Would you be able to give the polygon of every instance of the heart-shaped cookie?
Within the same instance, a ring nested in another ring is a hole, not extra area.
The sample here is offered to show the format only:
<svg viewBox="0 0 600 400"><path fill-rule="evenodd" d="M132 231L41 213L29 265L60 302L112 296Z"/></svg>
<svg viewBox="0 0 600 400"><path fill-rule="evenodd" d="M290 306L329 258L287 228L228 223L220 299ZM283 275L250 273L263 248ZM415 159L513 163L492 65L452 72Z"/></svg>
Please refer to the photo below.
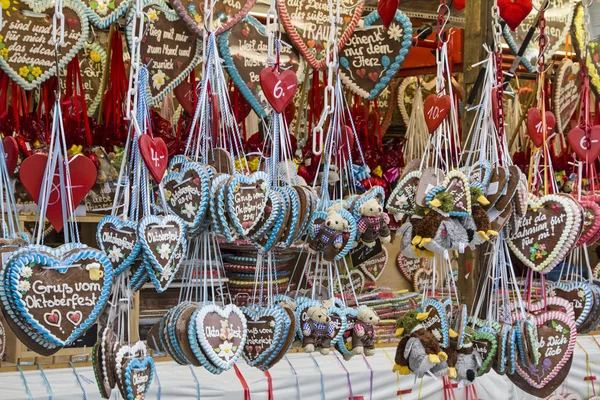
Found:
<svg viewBox="0 0 600 400"><path fill-rule="evenodd" d="M144 217L139 223L138 228L138 238L143 252L149 264L148 267L152 268L166 280L171 280L179 268L187 249L186 230L184 222L178 217L173 215L161 216L155 216L152 215Z"/></svg>
<svg viewBox="0 0 600 400"><path fill-rule="evenodd" d="M245 17L255 4L256 0L235 1L231 0L227 0L213 4L212 15L213 15L212 28L217 35L221 34L237 24L241 19ZM190 30L197 36L201 38L204 33L204 18L205 4L204 0L172 0L173 7L185 22Z"/></svg>
<svg viewBox="0 0 600 400"><path fill-rule="evenodd" d="M69 158L69 174L68 181L71 187L71 198L73 203L73 207L66 206L67 215L66 219L68 220L75 209L84 198L95 183L97 175L97 171L95 165L89 158L82 155L77 155ZM44 154L33 154L25 159L21 165L19 174L20 179L30 196L38 203L41 197L46 197L41 192L43 179L48 161L48 156ZM53 181L47 201L46 210L46 217L58 233L63 229L63 203L68 201L62 198L62 193L60 189L60 175L57 170L53 177ZM67 175L63 168L63 176Z"/></svg>
<svg viewBox="0 0 600 400"><path fill-rule="evenodd" d="M600 154L600 125L590 127L589 138L587 137L586 131L578 127L571 129L567 135L567 141L574 152L578 155L580 159L586 163L592 163L597 159Z"/></svg>
<svg viewBox="0 0 600 400"><path fill-rule="evenodd" d="M125 369L123 378L126 395L126 400L133 400L144 399L147 392L151 385L155 370L154 362L151 356L146 356L142 358L133 358L127 365Z"/></svg>
<svg viewBox="0 0 600 400"><path fill-rule="evenodd" d="M415 77L407 77L402 80L398 87L397 94L397 102L399 111L405 126L409 126L410 117L412 114L412 110L416 96L416 91L421 91L420 97L421 99L425 98L429 95L435 93L436 82L435 78L421 77L418 79ZM424 106L422 102L420 106Z"/></svg>
<svg viewBox="0 0 600 400"><path fill-rule="evenodd" d="M52 38L54 3L48 0L26 2L11 2L6 5L6 10L3 14L3 23L0 32L1 37L0 46L4 49L0 55L0 66L11 79L26 90L32 90L51 77L56 75L56 67L55 48ZM89 29L88 16L82 2L66 0L63 4L64 23L64 35L65 41L58 59L58 68L63 69L74 58L87 41ZM36 13L42 13L45 18L40 18Z"/></svg>
<svg viewBox="0 0 600 400"><path fill-rule="evenodd" d="M596 97L600 96L600 53L599 38L588 38L587 33L591 27L586 26L586 22L584 4L577 2L575 8L571 35L576 55L579 60L583 59L582 55L587 53L586 62L590 79L590 86ZM587 43L587 49L584 49L584 43Z"/></svg>
<svg viewBox="0 0 600 400"><path fill-rule="evenodd" d="M185 24L181 24L179 15L174 11L162 0L144 0L142 6L142 11L147 17L145 28L147 32L140 43L140 59L143 64L149 64L148 69L149 74L146 89L149 107L157 104L169 93L182 82L201 59L201 51L202 43L200 38L193 35ZM135 8L131 8L127 15L126 33L129 47L133 48L133 38L134 34L132 21L136 12Z"/></svg>
<svg viewBox="0 0 600 400"><path fill-rule="evenodd" d="M110 293L113 275L112 265L103 252L91 248L75 249L62 254L55 251L43 252L39 248L21 253L8 264L6 274L8 279L6 288L8 296L14 302L17 313L34 329L51 342L59 346L71 344L79 337L94 323L107 302Z"/></svg>
<svg viewBox="0 0 600 400"><path fill-rule="evenodd" d="M171 172L164 177L162 183L164 187L166 203L171 212L180 217L186 225L189 233L198 231L203 224L208 204L208 195L210 184L210 180L207 172L200 164L193 162L186 162L178 172Z"/></svg>
<svg viewBox="0 0 600 400"><path fill-rule="evenodd" d="M477 373L477 376L481 376L489 371L496 356L498 348L497 336L489 331L475 331L472 339L473 349L478 351L482 359L482 364Z"/></svg>
<svg viewBox="0 0 600 400"><path fill-rule="evenodd" d="M106 216L100 220L97 227L96 234L96 239L100 248L108 257L111 262L115 264L114 275L116 276L132 265L139 253L141 247L137 239L137 223L130 221L122 221L118 218L113 216Z"/></svg>
<svg viewBox="0 0 600 400"><path fill-rule="evenodd" d="M452 170L447 173L442 185L445 189L446 193L448 193L452 196L454 203L453 209L449 213L450 216L467 216L471 214L471 197L469 181L465 174L458 170ZM430 200L428 195L428 197L428 203Z"/></svg>
<svg viewBox="0 0 600 400"><path fill-rule="evenodd" d="M422 293L426 290L433 290L433 276L431 268L423 267L419 267L414 273L412 283L413 288L417 293ZM412 260L419 260L416 258Z"/></svg>
<svg viewBox="0 0 600 400"><path fill-rule="evenodd" d="M553 100L557 130L561 133L566 133L569 129L570 121L578 108L581 94L580 89L580 65L565 57L561 62L556 73L555 82L553 89Z"/></svg>
<svg viewBox="0 0 600 400"><path fill-rule="evenodd" d="M245 308L242 310L246 318L248 331L245 345L243 351L242 356L250 366L255 366L268 363L278 352L282 344L281 339L286 337L282 331L284 318L288 314L278 305L273 305L257 312L249 308Z"/></svg>
<svg viewBox="0 0 600 400"><path fill-rule="evenodd" d="M428 261L427 259L413 258L407 258L400 253L398 253L396 264L398 269L401 273L409 282L413 282L416 271L423 267L422 262L426 265Z"/></svg>
<svg viewBox="0 0 600 400"><path fill-rule="evenodd" d="M562 282L558 282L547 286L548 296L561 298L566 300L571 304L574 314L575 323L578 328L580 326L586 321L592 310L594 303L592 290L587 283L581 282L572 282L568 283Z"/></svg>
<svg viewBox="0 0 600 400"><path fill-rule="evenodd" d="M438 128L447 116L450 111L451 105L451 100L449 95L445 95L439 96L435 94L427 96L424 103L424 111L425 119L429 132L432 133Z"/></svg>
<svg viewBox="0 0 600 400"><path fill-rule="evenodd" d="M377 240L374 246L370 247L362 243L350 251L350 255L353 267L361 270L367 278L374 282L378 280L386 266L388 259L388 252L386 248L382 246L380 241Z"/></svg>
<svg viewBox="0 0 600 400"><path fill-rule="evenodd" d="M507 238L507 242L512 252L527 266L540 273L546 273L554 268L568 252L576 240L580 227L575 225L575 214L569 202L573 201L563 196L549 195L538 199L530 198L528 210L523 218L519 220L518 226L512 229Z"/></svg>
<svg viewBox="0 0 600 400"><path fill-rule="evenodd" d="M350 272L350 277L346 274L339 274L339 283L337 278L334 283L334 293L353 293L360 294L364 290L366 279L362 271L353 268ZM340 281L341 283L341 289L340 286Z"/></svg>
<svg viewBox="0 0 600 400"><path fill-rule="evenodd" d="M233 225L241 236L245 236L249 234L261 219L267 203L269 187L268 181L266 173L259 171L250 176L241 175L237 175L228 183L227 194L227 207L228 213Z"/></svg>
<svg viewBox="0 0 600 400"><path fill-rule="evenodd" d="M364 18L339 54L340 72L342 81L350 90L364 98L371 100L375 99L389 83L403 63L411 45L412 37L412 25L409 18L397 9L389 31L384 25L377 11L374 11ZM369 73L363 76L356 71L364 68L368 69Z"/></svg>
<svg viewBox="0 0 600 400"><path fill-rule="evenodd" d="M545 111L546 134L543 133L543 124L541 112L538 108L532 108L528 110L527 119L527 127L529 136L536 147L541 147L545 139L548 139L553 132L555 127L556 121L554 114L550 111Z"/></svg>
<svg viewBox="0 0 600 400"><path fill-rule="evenodd" d="M516 362L516 374L508 376L519 388L535 396L544 397L556 390L563 382L569 372L576 340L576 331L575 322L563 313L556 311L549 311L535 316L538 338L537 351L540 355L540 360L537 365L531 364L525 366L519 356Z"/></svg>
<svg viewBox="0 0 600 400"><path fill-rule="evenodd" d="M216 305L204 305L200 308L196 317L196 333L198 342L203 351L211 362L221 369L226 370L230 369L242 353L244 348L247 336L247 321L242 312L234 305L230 304L222 308Z"/></svg>
<svg viewBox="0 0 600 400"><path fill-rule="evenodd" d="M329 39L329 10L320 3L308 3L285 0L277 3L281 22L293 43L313 69L320 70L326 66L326 44ZM337 50L339 54L351 36L362 14L364 2L350 3L340 3L339 18L337 25L338 31Z"/></svg>
<svg viewBox="0 0 600 400"><path fill-rule="evenodd" d="M260 84L259 76L266 64L268 53L268 43L265 26L252 16L246 16L237 24L219 36L218 40L220 53L224 60L226 69L229 75L242 94L259 117L267 117L266 108L267 104L263 92L264 88ZM302 81L306 64L294 47L281 46L280 53L280 65L285 70L290 70L296 73L298 83ZM284 33L280 39L284 42L289 43L289 37Z"/></svg>
<svg viewBox="0 0 600 400"><path fill-rule="evenodd" d="M392 213L397 220L401 219L402 215L413 215L416 204L416 195L417 189L421 175L421 171L413 171L405 175L398 183L389 197L387 203L387 210Z"/></svg>
<svg viewBox="0 0 600 400"><path fill-rule="evenodd" d="M549 60L563 44L571 26L575 1L559 2L551 1L545 9L544 15L546 22L545 33L547 36L547 42L545 54L546 60ZM534 11L527 13L527 7L523 11L527 17L519 24L511 30L507 25L503 31L503 35L513 54L518 54L520 48L524 42L531 27L536 28L538 21L538 12ZM521 10L529 2L528 9L531 10L531 2L537 10L544 8L546 3L542 0L537 0L518 2L513 2L509 0L501 0L498 5L501 9L501 15L509 21L517 16L522 17ZM531 72L535 72L537 67L537 59L539 52L539 42L536 40L530 40L526 50L521 59L522 64ZM503 12L502 9L510 7L510 11Z"/></svg>
<svg viewBox="0 0 600 400"><path fill-rule="evenodd" d="M424 301L422 305L423 312L428 313L427 318L421 322L424 328L432 333L439 341L441 347L446 348L449 346L449 329L445 311L443 305L435 299L429 299Z"/></svg>

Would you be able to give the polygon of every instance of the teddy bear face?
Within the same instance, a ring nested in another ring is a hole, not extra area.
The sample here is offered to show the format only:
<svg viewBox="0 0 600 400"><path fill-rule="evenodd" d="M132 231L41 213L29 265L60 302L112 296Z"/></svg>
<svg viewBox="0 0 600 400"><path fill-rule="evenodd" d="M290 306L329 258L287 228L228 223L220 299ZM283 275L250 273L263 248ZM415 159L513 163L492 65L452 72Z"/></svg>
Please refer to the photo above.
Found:
<svg viewBox="0 0 600 400"><path fill-rule="evenodd" d="M371 325L375 325L379 323L380 319L376 312L368 307L364 307L359 310L357 317L359 320L363 322Z"/></svg>
<svg viewBox="0 0 600 400"><path fill-rule="evenodd" d="M383 207L381 205L375 198L371 198L360 205L358 211L363 216L369 216L369 217L381 215L383 211Z"/></svg>
<svg viewBox="0 0 600 400"><path fill-rule="evenodd" d="M328 216L325 222L325 225L329 228L338 231L343 231L348 225L348 223L345 218L343 218L340 214L336 212L331 212Z"/></svg>
<svg viewBox="0 0 600 400"><path fill-rule="evenodd" d="M320 323L325 323L329 321L330 319L327 308L320 306L313 306L308 309L307 314L309 318L315 322Z"/></svg>

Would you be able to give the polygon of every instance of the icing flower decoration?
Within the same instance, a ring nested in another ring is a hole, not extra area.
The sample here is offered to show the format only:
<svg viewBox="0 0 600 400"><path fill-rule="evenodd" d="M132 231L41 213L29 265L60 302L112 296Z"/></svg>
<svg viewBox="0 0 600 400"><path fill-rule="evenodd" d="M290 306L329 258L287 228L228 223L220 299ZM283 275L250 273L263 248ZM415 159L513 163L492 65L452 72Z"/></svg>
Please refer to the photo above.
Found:
<svg viewBox="0 0 600 400"><path fill-rule="evenodd" d="M42 71L40 67L37 66L32 68L31 73L33 76L37 78L38 77L42 74Z"/></svg>
<svg viewBox="0 0 600 400"><path fill-rule="evenodd" d="M581 298L584 298L585 296L585 292L583 290L579 290L578 292L578 296Z"/></svg>
<svg viewBox="0 0 600 400"><path fill-rule="evenodd" d="M184 205L182 212L184 214L189 218L195 216L196 207L195 207L193 203L189 202Z"/></svg>
<svg viewBox="0 0 600 400"><path fill-rule="evenodd" d="M29 281L24 280L26 281L20 281L17 286L17 290L20 292L24 293L28 291L29 290L31 286L29 282Z"/></svg>
<svg viewBox="0 0 600 400"><path fill-rule="evenodd" d="M168 281L170 278L173 272L171 268L163 268L161 272L160 273L160 279L166 281Z"/></svg>
<svg viewBox="0 0 600 400"><path fill-rule="evenodd" d="M218 354L219 352L219 357L225 358L226 361L230 361L229 360L233 355L233 343L229 342L230 341L226 341L219 345L219 349Z"/></svg>
<svg viewBox="0 0 600 400"><path fill-rule="evenodd" d="M8 48L5 47L0 50L0 54L3 58L7 59L8 57L9 52Z"/></svg>
<svg viewBox="0 0 600 400"><path fill-rule="evenodd" d="M158 248L157 246L157 251L162 259L167 259L169 258L172 251L171 247L166 243L162 243Z"/></svg>
<svg viewBox="0 0 600 400"><path fill-rule="evenodd" d="M121 249L115 246L113 246L112 249L109 250L108 254L108 258L109 258L111 262L116 263L114 262L119 262L123 256Z"/></svg>
<svg viewBox="0 0 600 400"><path fill-rule="evenodd" d="M27 66L21 66L23 67L19 68L19 75L21 75L23 77L27 77L29 74L29 67Z"/></svg>
<svg viewBox="0 0 600 400"><path fill-rule="evenodd" d="M101 0L99 0L97 4L97 8L95 10L98 15L105 16L108 12L109 7L108 6L108 2Z"/></svg>
<svg viewBox="0 0 600 400"><path fill-rule="evenodd" d="M398 24L393 23L392 25L391 23L389 30L388 29L389 38L393 40L400 41L402 37L403 33Z"/></svg>
<svg viewBox="0 0 600 400"><path fill-rule="evenodd" d="M21 270L20 272L20 276L26 278L30 278L32 275L32 268L28 266L24 266Z"/></svg>
<svg viewBox="0 0 600 400"><path fill-rule="evenodd" d="M91 50L89 54L90 59L95 63L97 63L101 62L101 57L99 53L93 50Z"/></svg>
<svg viewBox="0 0 600 400"><path fill-rule="evenodd" d="M547 253L545 244L542 244L536 243L531 247L529 249L530 255L530 259L531 261L535 261L536 259L540 259L547 255L549 253Z"/></svg>
<svg viewBox="0 0 600 400"><path fill-rule="evenodd" d="M152 77L152 84L154 89L158 90L165 84L166 80L166 76L162 70L158 70Z"/></svg>
<svg viewBox="0 0 600 400"><path fill-rule="evenodd" d="M148 17L152 23L158 20L158 14L155 9L151 8L148 12Z"/></svg>
<svg viewBox="0 0 600 400"><path fill-rule="evenodd" d="M556 324L555 329L557 332L562 333L563 328L560 324Z"/></svg>

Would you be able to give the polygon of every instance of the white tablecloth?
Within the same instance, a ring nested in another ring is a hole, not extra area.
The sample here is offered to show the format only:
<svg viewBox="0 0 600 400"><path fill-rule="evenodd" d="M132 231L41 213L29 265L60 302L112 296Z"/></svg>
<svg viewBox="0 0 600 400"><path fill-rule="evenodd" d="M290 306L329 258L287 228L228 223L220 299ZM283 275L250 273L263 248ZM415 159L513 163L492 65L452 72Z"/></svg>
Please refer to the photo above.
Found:
<svg viewBox="0 0 600 400"><path fill-rule="evenodd" d="M298 375L300 390L298 395L296 376L286 360L281 361L270 370L273 382L274 400L321 400L321 381L319 371L309 354L295 353L287 355ZM172 362L157 362L156 367L161 386L161 399L197 399L197 388L189 367L180 366ZM216 376L201 368L195 368L194 371L200 383L200 399L244 400L244 391L233 369ZM314 357L323 373L325 400L348 400L350 394L346 373L333 353L325 357L315 352ZM372 399L384 400L399 399L396 375L391 371L392 365L382 349L378 349L376 355L367 358L374 372ZM507 377L491 372L475 380L475 386L479 399L491 400L516 399L531 399L535 398L515 387ZM55 400L82 399L83 395L72 369L47 369L45 372ZM558 392L576 392L586 400L591 386L582 380L586 375L586 355L580 347L576 346L575 356L569 376ZM354 396L364 396L365 400L370 399L370 371L361 356L344 363L349 372ZM264 373L239 361L238 365L249 386L252 400L268 400L268 383ZM0 373L0 399L28 399L19 372ZM600 381L600 349L591 337L583 336L577 340L588 353L592 376L597 374ZM39 371L25 371L27 382L34 399L49 399L49 394ZM444 399L442 380L424 377L420 399ZM88 399L101 399L95 383L85 381L95 379L91 367L75 367L83 377L82 382ZM400 377L399 387L403 390L412 389L412 393L401 396L406 400L417 399L420 383L413 375ZM158 385L155 378L146 399L157 399ZM465 399L465 389L455 389L456 400ZM393 360L396 348L386 348L387 352ZM112 400L118 398L113 392Z"/></svg>

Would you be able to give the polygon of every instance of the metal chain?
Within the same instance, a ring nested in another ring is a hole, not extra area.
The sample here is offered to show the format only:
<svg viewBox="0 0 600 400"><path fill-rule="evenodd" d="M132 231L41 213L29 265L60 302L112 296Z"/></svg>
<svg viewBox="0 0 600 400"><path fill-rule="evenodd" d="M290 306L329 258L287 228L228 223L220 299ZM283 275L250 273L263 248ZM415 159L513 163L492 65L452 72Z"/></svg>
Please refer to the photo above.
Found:
<svg viewBox="0 0 600 400"><path fill-rule="evenodd" d="M538 27L540 31L538 41L539 50L538 63L538 73L541 74L545 71L545 53L547 45L548 39L545 33L546 24L545 13L543 9L540 12L540 16L539 20Z"/></svg>
<svg viewBox="0 0 600 400"><path fill-rule="evenodd" d="M132 19L131 24L133 34L132 43L132 49L130 57L130 69L128 87L126 106L126 119L131 119L133 110L137 110L138 92L138 76L141 63L140 52L141 43L144 35L144 25L143 0L135 0L135 9L136 11Z"/></svg>
<svg viewBox="0 0 600 400"><path fill-rule="evenodd" d="M504 127L504 114L503 101L504 95L503 74L502 65L503 61L502 44L502 28L500 24L500 11L496 1L495 1L491 11L492 12L495 52L496 74L496 85L497 107L497 116L496 127L498 136L500 140L499 142L502 143L502 139L505 132ZM502 161L502 146L498 146L498 158L501 163Z"/></svg>

